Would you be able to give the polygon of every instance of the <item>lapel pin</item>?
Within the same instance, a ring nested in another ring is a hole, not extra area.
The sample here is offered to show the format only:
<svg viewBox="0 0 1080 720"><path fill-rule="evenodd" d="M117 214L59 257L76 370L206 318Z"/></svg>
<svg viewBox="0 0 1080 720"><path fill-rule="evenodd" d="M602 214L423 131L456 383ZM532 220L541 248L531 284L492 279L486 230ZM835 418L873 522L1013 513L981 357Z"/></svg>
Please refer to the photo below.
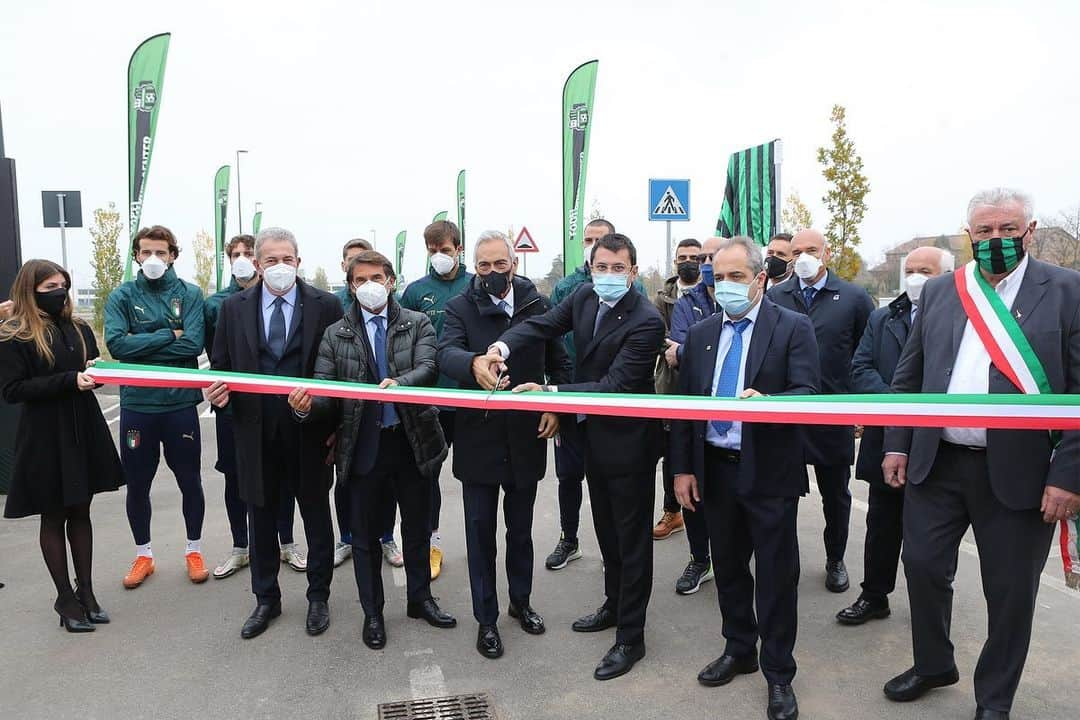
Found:
<svg viewBox="0 0 1080 720"><path fill-rule="evenodd" d="M835 294L833 297L833 301L837 301L840 299L840 295L839 294Z"/></svg>
<svg viewBox="0 0 1080 720"><path fill-rule="evenodd" d="M712 346L711 345L707 345L706 347L706 351L710 351L712 350Z"/></svg>
<svg viewBox="0 0 1080 720"><path fill-rule="evenodd" d="M1022 318L1022 314L1020 310L1016 310L1015 312L1015 316L1017 319L1021 319Z"/></svg>

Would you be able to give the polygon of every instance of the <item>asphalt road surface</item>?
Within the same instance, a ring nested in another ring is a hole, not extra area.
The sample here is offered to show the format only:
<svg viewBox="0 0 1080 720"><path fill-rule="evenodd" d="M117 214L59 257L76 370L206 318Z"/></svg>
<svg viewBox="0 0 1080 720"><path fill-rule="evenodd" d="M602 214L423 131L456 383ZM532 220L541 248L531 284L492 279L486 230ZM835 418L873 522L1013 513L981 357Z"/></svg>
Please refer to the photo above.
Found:
<svg viewBox="0 0 1080 720"><path fill-rule="evenodd" d="M592 679L592 669L613 641L613 632L582 635L569 630L572 620L602 603L602 569L586 500L580 533L585 558L555 573L542 566L559 533L553 462L537 497L534 527L536 550L533 604L547 620L548 633L529 637L504 615L499 621L507 654L497 662L476 654L464 542L460 487L445 464L442 476L444 572L432 587L442 606L459 617L457 629L439 630L405 616L404 573L386 566L388 646L371 652L360 640L361 615L350 560L335 576L331 597L332 624L325 635L312 639L304 633L305 577L282 566L284 615L261 638L241 641L238 631L253 606L247 569L228 579L194 586L186 579L179 491L164 465L155 480L153 534L157 571L140 589L125 591L120 582L134 555L124 509L124 491L98 496L94 503L96 591L114 621L91 634L71 635L58 628L52 605L55 596L38 549L37 518L0 521L0 639L0 718L377 718L379 703L484 691L491 694L499 717L508 720L543 718L764 718L766 685L761 675L740 677L724 688L706 689L695 682L698 671L723 651L714 583L692 596L678 597L672 589L688 558L684 532L655 544L655 579L646 632L648 655L629 675L603 684ZM984 639L986 616L974 546L970 534L960 555L952 630L962 681L912 704L896 705L882 697L882 683L911 664L908 603L902 574L892 599L893 617L857 628L837 626L833 615L858 596L865 522L866 484L852 481L855 502L847 560L853 588L840 596L825 591L820 500L814 492L801 502L799 536L802 560L796 689L803 718L971 718L974 712L971 673ZM1080 668L1080 593L1064 588L1056 543L1042 582L1030 655L1012 714L1014 718L1074 717ZM203 481L208 503L202 547L209 567L221 562L231 546L222 499L223 479L214 469L213 419L203 419ZM101 403L115 433L119 417L116 396L101 394ZM500 576L500 594L505 607L505 576ZM304 537L297 514L297 538ZM658 475L656 503L662 502Z"/></svg>

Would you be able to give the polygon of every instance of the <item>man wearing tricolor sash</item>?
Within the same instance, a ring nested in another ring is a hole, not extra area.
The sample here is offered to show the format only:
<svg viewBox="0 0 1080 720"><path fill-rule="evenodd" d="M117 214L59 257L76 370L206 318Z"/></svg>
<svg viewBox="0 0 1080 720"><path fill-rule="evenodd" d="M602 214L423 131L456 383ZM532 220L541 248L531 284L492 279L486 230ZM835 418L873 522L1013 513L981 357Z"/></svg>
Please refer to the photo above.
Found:
<svg viewBox="0 0 1080 720"><path fill-rule="evenodd" d="M949 634L953 584L960 543L969 526L974 530L988 610L988 636L974 673L977 720L1007 719L1027 656L1039 581L1057 523L1073 519L1080 508L1080 432L970 428L886 428L883 466L884 480L894 487L905 485L903 558L911 608L914 666L884 685L885 695L895 701L915 700L929 690L959 681ZM1000 394L1080 394L1080 274L1025 256L1034 225L1031 201L1024 193L1000 188L978 193L967 207L974 260L956 273L928 281L922 293L920 311L893 378L892 389L897 393Z"/></svg>

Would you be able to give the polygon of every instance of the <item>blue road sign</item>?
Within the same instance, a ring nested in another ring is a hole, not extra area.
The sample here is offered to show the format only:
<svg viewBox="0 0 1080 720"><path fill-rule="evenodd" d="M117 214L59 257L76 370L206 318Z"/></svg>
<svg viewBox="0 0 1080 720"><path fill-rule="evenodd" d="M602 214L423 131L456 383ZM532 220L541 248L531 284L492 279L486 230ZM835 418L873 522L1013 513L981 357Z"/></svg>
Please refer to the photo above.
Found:
<svg viewBox="0 0 1080 720"><path fill-rule="evenodd" d="M690 181L686 179L649 179L649 221L690 221Z"/></svg>

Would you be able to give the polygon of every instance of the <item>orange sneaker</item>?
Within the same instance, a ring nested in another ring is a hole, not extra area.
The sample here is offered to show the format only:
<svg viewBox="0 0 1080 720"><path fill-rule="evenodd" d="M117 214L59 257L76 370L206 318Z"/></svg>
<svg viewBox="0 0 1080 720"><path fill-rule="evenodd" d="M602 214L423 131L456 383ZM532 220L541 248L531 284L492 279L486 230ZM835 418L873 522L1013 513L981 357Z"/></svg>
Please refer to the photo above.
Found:
<svg viewBox="0 0 1080 720"><path fill-rule="evenodd" d="M209 576L209 571L205 568L203 557L200 552L192 552L185 555L189 578L192 582L197 584L205 582Z"/></svg>
<svg viewBox="0 0 1080 720"><path fill-rule="evenodd" d="M129 572L123 579L123 586L128 589L133 589L139 587L148 577L154 573L155 569L153 558L144 556L137 556L133 563Z"/></svg>

